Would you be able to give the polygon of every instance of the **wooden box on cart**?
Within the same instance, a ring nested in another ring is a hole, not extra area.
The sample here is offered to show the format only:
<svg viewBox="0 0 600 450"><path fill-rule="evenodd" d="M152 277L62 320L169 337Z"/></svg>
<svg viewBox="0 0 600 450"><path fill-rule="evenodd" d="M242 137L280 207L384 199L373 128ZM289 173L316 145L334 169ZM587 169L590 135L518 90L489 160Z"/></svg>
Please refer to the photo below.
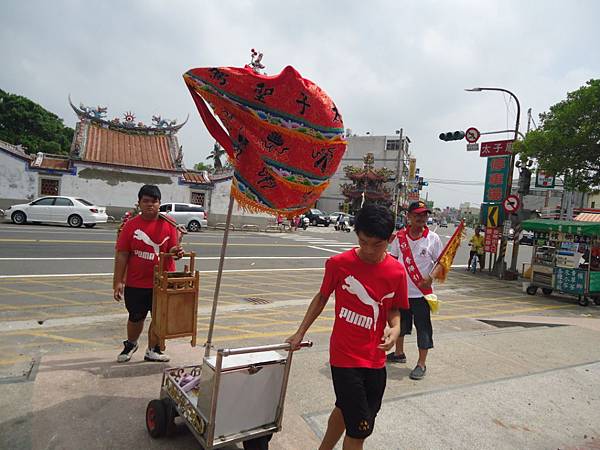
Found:
<svg viewBox="0 0 600 450"><path fill-rule="evenodd" d="M159 254L159 264L155 267L154 278L152 314L152 324L154 332L158 337L161 350L165 350L165 340L191 336L191 346L196 346L198 300L199 292L199 272L195 270L195 252L183 255L190 258L189 266L186 265L183 272L169 272L164 270L165 260L170 255L165 253Z"/></svg>

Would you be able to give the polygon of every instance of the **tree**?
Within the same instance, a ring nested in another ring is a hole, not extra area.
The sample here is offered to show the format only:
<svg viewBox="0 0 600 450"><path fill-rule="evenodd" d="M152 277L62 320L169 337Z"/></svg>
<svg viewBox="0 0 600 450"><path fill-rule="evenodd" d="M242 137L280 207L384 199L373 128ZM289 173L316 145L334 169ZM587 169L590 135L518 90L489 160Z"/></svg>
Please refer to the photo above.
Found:
<svg viewBox="0 0 600 450"><path fill-rule="evenodd" d="M517 145L517 149L523 156L537 159L541 169L555 174L564 176L566 189L584 192L598 190L600 186L600 80L592 79L576 91L567 94L567 99L552 106L548 112L540 114L541 126L536 130L529 132L524 140Z"/></svg>
<svg viewBox="0 0 600 450"><path fill-rule="evenodd" d="M20 144L26 147L26 152L31 153L39 152L61 154L68 154L73 137L74 129L64 126L62 119L25 97L8 93L0 89L0 139L15 145Z"/></svg>
<svg viewBox="0 0 600 450"><path fill-rule="evenodd" d="M211 164L206 164L203 162L199 162L194 165L194 170L199 171L207 171L210 173L211 173L215 170L214 169Z"/></svg>
<svg viewBox="0 0 600 450"><path fill-rule="evenodd" d="M214 161L214 167L215 171L220 171L223 169L223 165L221 161L221 157L225 154L225 150L216 142L215 143L213 149L209 155L206 159L213 159Z"/></svg>

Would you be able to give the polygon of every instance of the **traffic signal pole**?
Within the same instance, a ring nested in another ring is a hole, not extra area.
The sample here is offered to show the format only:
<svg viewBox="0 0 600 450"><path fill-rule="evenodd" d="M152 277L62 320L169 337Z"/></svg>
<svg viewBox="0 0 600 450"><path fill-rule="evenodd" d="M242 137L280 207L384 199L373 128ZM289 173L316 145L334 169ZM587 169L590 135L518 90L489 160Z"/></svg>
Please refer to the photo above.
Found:
<svg viewBox="0 0 600 450"><path fill-rule="evenodd" d="M517 107L516 122L514 132L514 141L516 141L519 135L520 113L520 103L516 95L510 91L502 88L490 87L476 87L478 88L466 89L465 90L470 92L493 91L498 91L507 93L515 100ZM500 250L496 262L496 273L499 278L504 278L504 262L508 240L503 232L501 241ZM510 159L511 162L509 172L509 177L507 185L507 191L504 196L505 198L511 193L515 159L515 155L513 152ZM513 240L513 251L511 261L511 271L515 271L519 248L518 239Z"/></svg>

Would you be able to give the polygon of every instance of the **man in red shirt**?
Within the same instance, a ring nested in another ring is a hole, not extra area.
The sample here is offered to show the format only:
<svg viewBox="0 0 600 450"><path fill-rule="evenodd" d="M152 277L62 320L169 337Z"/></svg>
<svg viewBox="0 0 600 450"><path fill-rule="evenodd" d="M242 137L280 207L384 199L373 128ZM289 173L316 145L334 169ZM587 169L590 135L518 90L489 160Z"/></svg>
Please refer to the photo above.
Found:
<svg viewBox="0 0 600 450"><path fill-rule="evenodd" d="M387 254L387 246L393 240L394 220L389 209L376 205L367 205L356 215L355 228L359 242L358 247L332 257L326 262L324 278L320 290L313 299L298 330L287 339L293 349L297 349L306 332L323 310L331 294L335 291L335 318L330 341L330 362L336 401L335 406L329 418L327 430L319 449L332 450L345 431L343 450L362 449L364 440L372 433L375 419L380 407L386 383L386 351L392 348L400 333L400 309L408 309L407 278L404 268L393 258Z"/></svg>
<svg viewBox="0 0 600 450"><path fill-rule="evenodd" d="M159 218L159 211L161 195L159 188L153 185L143 185L138 194L138 202L141 213L126 222L118 237L114 279L114 299L120 302L125 296L125 303L129 316L127 324L127 339L123 342L124 348L117 358L117 362L127 362L138 348L137 341L142 332L146 315L152 311L153 283L154 268L158 263L158 255L162 252L173 254L173 258L168 258L166 265L167 271L175 271L174 259L183 257L183 250L179 244L178 230L172 224ZM148 346L144 360L164 362L169 361L169 357L161 352L157 336L153 333L152 321L148 330Z"/></svg>

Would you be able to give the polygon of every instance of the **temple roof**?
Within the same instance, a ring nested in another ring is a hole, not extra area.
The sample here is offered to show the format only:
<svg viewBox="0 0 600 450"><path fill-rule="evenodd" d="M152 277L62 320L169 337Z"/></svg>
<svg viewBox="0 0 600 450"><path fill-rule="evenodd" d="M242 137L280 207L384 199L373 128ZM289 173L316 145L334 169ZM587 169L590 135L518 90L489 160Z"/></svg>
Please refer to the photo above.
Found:
<svg viewBox="0 0 600 450"><path fill-rule="evenodd" d="M161 135L135 134L102 126L91 122L86 128L84 147L79 149L80 160L84 161L151 169L178 170L172 154L172 136L161 134Z"/></svg>
<svg viewBox="0 0 600 450"><path fill-rule="evenodd" d="M70 161L68 157L63 157L56 155L46 154L41 152L34 156L30 164L30 168L34 169L43 170L52 170L69 171L71 168Z"/></svg>
<svg viewBox="0 0 600 450"><path fill-rule="evenodd" d="M210 184L211 180L209 177L207 172L193 171L185 171L183 174L183 182L187 183L196 184Z"/></svg>

